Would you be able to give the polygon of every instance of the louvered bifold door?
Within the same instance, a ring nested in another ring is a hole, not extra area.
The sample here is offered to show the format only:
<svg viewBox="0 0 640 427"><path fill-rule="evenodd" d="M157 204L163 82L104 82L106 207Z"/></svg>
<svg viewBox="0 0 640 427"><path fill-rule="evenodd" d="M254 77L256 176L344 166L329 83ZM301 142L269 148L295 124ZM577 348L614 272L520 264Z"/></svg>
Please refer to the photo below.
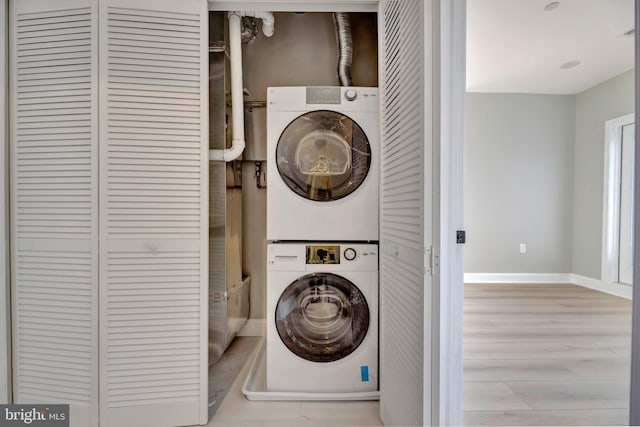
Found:
<svg viewBox="0 0 640 427"><path fill-rule="evenodd" d="M17 0L12 2L11 31L11 149L13 361L14 399L15 403L70 404L71 426L98 426L98 300L97 119L97 0Z"/></svg>
<svg viewBox="0 0 640 427"><path fill-rule="evenodd" d="M208 29L206 0L101 0L100 5L100 213L100 264L101 426L168 426L201 424L207 421L207 214L208 148L207 137Z"/></svg>
<svg viewBox="0 0 640 427"><path fill-rule="evenodd" d="M382 51L381 59L382 121L381 193L380 328L380 359L381 417L385 425L421 426L430 424L430 334L429 319L425 317L425 307L430 307L431 295L431 268L429 264L431 239L431 185L430 96L425 67L425 48L429 45L425 41L425 13L430 3L419 0L391 0L381 2L379 13L382 26L380 40Z"/></svg>

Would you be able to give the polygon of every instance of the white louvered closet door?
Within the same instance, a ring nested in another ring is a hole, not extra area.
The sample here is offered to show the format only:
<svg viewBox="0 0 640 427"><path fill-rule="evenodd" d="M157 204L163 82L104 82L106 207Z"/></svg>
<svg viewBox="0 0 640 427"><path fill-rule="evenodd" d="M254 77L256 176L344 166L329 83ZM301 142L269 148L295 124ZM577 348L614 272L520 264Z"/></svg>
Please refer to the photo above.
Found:
<svg viewBox="0 0 640 427"><path fill-rule="evenodd" d="M98 426L98 302L97 119L97 0L14 0L12 4L11 58L11 122L12 282L14 403L71 404L71 426Z"/></svg>
<svg viewBox="0 0 640 427"><path fill-rule="evenodd" d="M207 116L208 13L205 0L100 0L100 213L100 322L101 426L167 426L200 424L207 422L207 219L208 127Z"/></svg>
<svg viewBox="0 0 640 427"><path fill-rule="evenodd" d="M430 316L432 279L429 261L432 238L431 111L431 83L426 64L430 59L429 24L430 3L419 0L388 0L380 3L382 61L381 70L383 94L382 117L381 197L380 334L380 359L381 417L385 425L421 426L431 424L431 392Z"/></svg>

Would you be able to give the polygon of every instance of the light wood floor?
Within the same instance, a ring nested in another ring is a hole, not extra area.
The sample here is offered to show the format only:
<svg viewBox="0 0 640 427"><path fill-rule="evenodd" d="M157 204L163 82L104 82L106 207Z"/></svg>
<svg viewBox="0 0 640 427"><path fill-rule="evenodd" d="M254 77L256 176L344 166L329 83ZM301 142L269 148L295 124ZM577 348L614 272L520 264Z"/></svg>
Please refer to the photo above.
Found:
<svg viewBox="0 0 640 427"><path fill-rule="evenodd" d="M628 425L631 323L631 301L573 285L527 285L467 284L465 288L464 331L464 390L463 405L465 425L519 426L528 425Z"/></svg>

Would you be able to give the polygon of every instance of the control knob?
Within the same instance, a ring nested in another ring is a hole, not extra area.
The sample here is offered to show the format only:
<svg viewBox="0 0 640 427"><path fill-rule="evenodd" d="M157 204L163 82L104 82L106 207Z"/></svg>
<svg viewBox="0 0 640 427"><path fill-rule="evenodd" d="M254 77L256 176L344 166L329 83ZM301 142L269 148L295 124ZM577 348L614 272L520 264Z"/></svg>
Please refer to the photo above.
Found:
<svg viewBox="0 0 640 427"><path fill-rule="evenodd" d="M349 261L353 261L356 257L357 254L355 249L351 248L348 248L344 250L344 255L345 259Z"/></svg>
<svg viewBox="0 0 640 427"><path fill-rule="evenodd" d="M357 98L357 94L356 90L352 89L347 89L344 94L345 99L348 101L353 101Z"/></svg>

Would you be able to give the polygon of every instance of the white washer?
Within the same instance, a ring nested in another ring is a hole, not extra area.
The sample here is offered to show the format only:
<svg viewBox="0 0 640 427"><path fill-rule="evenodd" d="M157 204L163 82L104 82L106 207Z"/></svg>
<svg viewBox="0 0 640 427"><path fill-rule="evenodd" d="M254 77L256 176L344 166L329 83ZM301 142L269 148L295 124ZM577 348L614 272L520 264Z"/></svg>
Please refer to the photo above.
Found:
<svg viewBox="0 0 640 427"><path fill-rule="evenodd" d="M378 390L378 246L370 244L282 243L268 245L267 282L267 338L266 381L267 391L298 392L365 392Z"/></svg>
<svg viewBox="0 0 640 427"><path fill-rule="evenodd" d="M379 140L378 89L365 87L268 87L267 102L267 239L297 241L378 241L378 193L380 144Z"/></svg>

